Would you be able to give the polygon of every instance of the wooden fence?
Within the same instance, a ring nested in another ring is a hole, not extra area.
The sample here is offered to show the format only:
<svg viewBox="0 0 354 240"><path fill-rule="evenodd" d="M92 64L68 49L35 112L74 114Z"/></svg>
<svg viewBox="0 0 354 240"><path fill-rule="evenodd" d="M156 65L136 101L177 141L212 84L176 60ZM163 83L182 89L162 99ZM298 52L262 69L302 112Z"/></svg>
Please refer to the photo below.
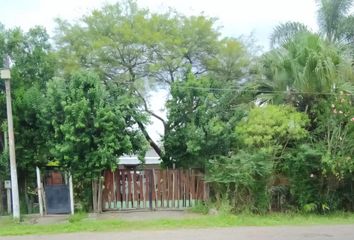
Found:
<svg viewBox="0 0 354 240"><path fill-rule="evenodd" d="M203 178L203 175L194 170L170 170L152 169L141 171L117 169L115 172L107 171L104 174L104 186L102 196L103 206L103 210L145 209L170 208L184 208L193 206L199 201L208 199L208 188Z"/></svg>

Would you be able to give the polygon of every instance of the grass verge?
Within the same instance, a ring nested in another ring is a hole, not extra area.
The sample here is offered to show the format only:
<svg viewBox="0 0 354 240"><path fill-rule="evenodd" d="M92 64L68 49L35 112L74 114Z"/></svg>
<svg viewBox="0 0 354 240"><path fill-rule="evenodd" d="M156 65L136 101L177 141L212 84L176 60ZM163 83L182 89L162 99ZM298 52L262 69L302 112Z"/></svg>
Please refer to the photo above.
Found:
<svg viewBox="0 0 354 240"><path fill-rule="evenodd" d="M96 220L85 218L81 215L78 217L74 217L67 223L47 225L35 225L27 223L18 224L9 220L0 220L0 236L27 235L39 234L37 235L61 233L84 232L111 231L153 230L171 229L192 228L230 227L247 226L269 226L292 225L313 225L336 224L354 224L354 214L344 213L338 213L329 215L311 215L289 214L248 215L224 215L214 216L202 215L194 218L178 219L173 219L147 220L135 222L123 220Z"/></svg>

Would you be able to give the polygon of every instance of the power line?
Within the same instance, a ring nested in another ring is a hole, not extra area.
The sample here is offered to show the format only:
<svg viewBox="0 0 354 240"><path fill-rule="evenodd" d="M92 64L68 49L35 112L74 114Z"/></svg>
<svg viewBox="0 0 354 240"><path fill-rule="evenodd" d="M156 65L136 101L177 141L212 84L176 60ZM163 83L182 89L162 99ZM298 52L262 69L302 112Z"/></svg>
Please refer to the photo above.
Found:
<svg viewBox="0 0 354 240"><path fill-rule="evenodd" d="M265 91L248 89L227 88L222 88L204 87L200 87L180 86L176 86L177 88L188 89L201 90L220 91L226 91L224 92L230 91L241 92L239 93L245 92L258 93L262 94L273 93L279 93L290 94L288 93L297 94L301 94L320 95L337 95L350 96L354 96L354 94L352 93L339 93L319 92L310 92L290 91L281 91L269 90Z"/></svg>

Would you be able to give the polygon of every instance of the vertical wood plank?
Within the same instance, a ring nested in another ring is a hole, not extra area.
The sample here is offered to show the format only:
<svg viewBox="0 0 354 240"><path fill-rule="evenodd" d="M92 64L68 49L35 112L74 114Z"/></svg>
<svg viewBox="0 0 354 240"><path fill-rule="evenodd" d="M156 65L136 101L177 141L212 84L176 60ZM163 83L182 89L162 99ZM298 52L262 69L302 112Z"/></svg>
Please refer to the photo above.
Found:
<svg viewBox="0 0 354 240"><path fill-rule="evenodd" d="M188 170L186 170L186 180L187 178L186 183L186 207L190 207L190 171Z"/></svg>
<svg viewBox="0 0 354 240"><path fill-rule="evenodd" d="M144 175L145 185L144 183L145 191L145 199L146 205L143 207L148 208L150 207L149 190L149 171L144 171Z"/></svg>
<svg viewBox="0 0 354 240"><path fill-rule="evenodd" d="M121 170L122 186L122 209L125 209L126 207L126 201L127 203L126 198L127 193L126 190L126 177L125 170L123 169Z"/></svg>
<svg viewBox="0 0 354 240"><path fill-rule="evenodd" d="M177 208L180 208L180 169L178 169L177 172L177 182L176 180L177 184L177 197L176 195L177 201Z"/></svg>
<svg viewBox="0 0 354 240"><path fill-rule="evenodd" d="M173 170L170 169L169 172L169 207L171 208L173 207L172 203L173 191Z"/></svg>
<svg viewBox="0 0 354 240"><path fill-rule="evenodd" d="M183 184L183 173L182 169L179 169L179 208L183 208L183 186L182 188Z"/></svg>
<svg viewBox="0 0 354 240"><path fill-rule="evenodd" d="M163 205L166 209L168 206L168 176L167 171L169 170L165 169L164 172L163 177L164 175L164 182L163 186L164 186L163 194L164 198L163 201Z"/></svg>
<svg viewBox="0 0 354 240"><path fill-rule="evenodd" d="M180 207L183 208L184 206L184 176L185 178L183 170L181 168L180 172L181 170L181 175L180 188L181 194L180 198L181 196L180 203L181 201Z"/></svg>
<svg viewBox="0 0 354 240"><path fill-rule="evenodd" d="M141 191L142 207L144 208L146 207L145 192L145 183L144 176L144 172L143 170L140 174L140 177Z"/></svg>
<svg viewBox="0 0 354 240"><path fill-rule="evenodd" d="M155 169L151 170L153 171L153 179L154 183L153 181L154 198L155 205L154 208L157 209L158 207L158 177Z"/></svg>
<svg viewBox="0 0 354 240"><path fill-rule="evenodd" d="M107 191L108 182L109 180L107 174L108 171L104 171L104 180L105 188L102 194L102 198L104 202L103 204L103 208L106 209L109 205L109 201Z"/></svg>
<svg viewBox="0 0 354 240"><path fill-rule="evenodd" d="M128 208L132 208L132 183L131 172L130 170L126 170L128 179L127 178L128 188L128 195L127 202L128 200L127 207Z"/></svg>
<svg viewBox="0 0 354 240"><path fill-rule="evenodd" d="M199 177L198 182L198 189L199 187L198 195L198 199L201 200L202 200L202 193L203 191L202 187L202 183Z"/></svg>
<svg viewBox="0 0 354 240"><path fill-rule="evenodd" d="M188 179L188 170L184 170L185 178L184 186L184 190L185 194L184 195L185 207L188 207L188 182L189 184Z"/></svg>
<svg viewBox="0 0 354 240"><path fill-rule="evenodd" d="M121 178L121 173L120 169L117 169L116 172L116 183L117 189L116 193L117 197L116 196L117 200L117 209L122 208L122 204L121 200L122 202L121 191L122 187Z"/></svg>
<svg viewBox="0 0 354 240"><path fill-rule="evenodd" d="M136 208L138 207L139 203L138 194L139 190L137 181L138 181L136 170L135 169L133 173L133 177L134 193L134 198L133 207Z"/></svg>
<svg viewBox="0 0 354 240"><path fill-rule="evenodd" d="M103 172L104 179L103 180L104 187L102 191L102 198L103 204L102 208L105 209L110 209L112 208L113 198L113 176L112 171L108 170L107 170Z"/></svg>
<svg viewBox="0 0 354 240"><path fill-rule="evenodd" d="M191 175L191 205L194 206L195 206L195 177L194 170L192 170L190 171Z"/></svg>
<svg viewBox="0 0 354 240"><path fill-rule="evenodd" d="M116 205L117 201L116 196L116 190L117 190L116 186L116 182L115 179L116 181L115 171L112 171L112 175L113 191L113 195L112 193L113 197L113 208L116 209Z"/></svg>
<svg viewBox="0 0 354 240"><path fill-rule="evenodd" d="M175 196L174 197L174 205L175 203L174 207L177 208L178 208L178 171L176 168L174 171L175 176L174 187L175 190L174 193Z"/></svg>
<svg viewBox="0 0 354 240"><path fill-rule="evenodd" d="M172 206L170 207L175 207L175 169L173 169L172 172Z"/></svg>
<svg viewBox="0 0 354 240"><path fill-rule="evenodd" d="M152 201L152 208L155 209L156 207L156 202L157 198L156 191L156 180L155 171L153 168L151 171L151 182L152 180L151 185L152 189L150 190L152 191L151 193L152 197L151 195Z"/></svg>
<svg viewBox="0 0 354 240"><path fill-rule="evenodd" d="M161 197L162 199L161 192L161 183L162 185L161 178L161 170L159 169L160 170L156 170L157 178L157 208L160 208L161 206Z"/></svg>

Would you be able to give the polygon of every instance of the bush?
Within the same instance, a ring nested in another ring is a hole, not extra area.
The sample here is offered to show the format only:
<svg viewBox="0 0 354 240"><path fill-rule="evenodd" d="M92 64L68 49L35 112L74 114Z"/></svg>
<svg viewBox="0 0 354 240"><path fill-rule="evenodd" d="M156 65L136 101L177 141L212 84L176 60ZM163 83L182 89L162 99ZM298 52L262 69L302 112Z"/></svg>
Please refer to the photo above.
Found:
<svg viewBox="0 0 354 240"><path fill-rule="evenodd" d="M264 151L252 154L242 151L241 150L238 154L227 157L221 157L218 159L210 162L209 171L207 177L208 181L211 182L212 190L214 194L216 202L219 207L227 205L233 207L227 211L238 211L249 210L261 212L268 209L269 201L269 194L267 188L267 184L273 167L271 159L268 153Z"/></svg>
<svg viewBox="0 0 354 240"><path fill-rule="evenodd" d="M210 206L210 203L202 202L198 202L190 211L194 213L207 214L208 214Z"/></svg>

